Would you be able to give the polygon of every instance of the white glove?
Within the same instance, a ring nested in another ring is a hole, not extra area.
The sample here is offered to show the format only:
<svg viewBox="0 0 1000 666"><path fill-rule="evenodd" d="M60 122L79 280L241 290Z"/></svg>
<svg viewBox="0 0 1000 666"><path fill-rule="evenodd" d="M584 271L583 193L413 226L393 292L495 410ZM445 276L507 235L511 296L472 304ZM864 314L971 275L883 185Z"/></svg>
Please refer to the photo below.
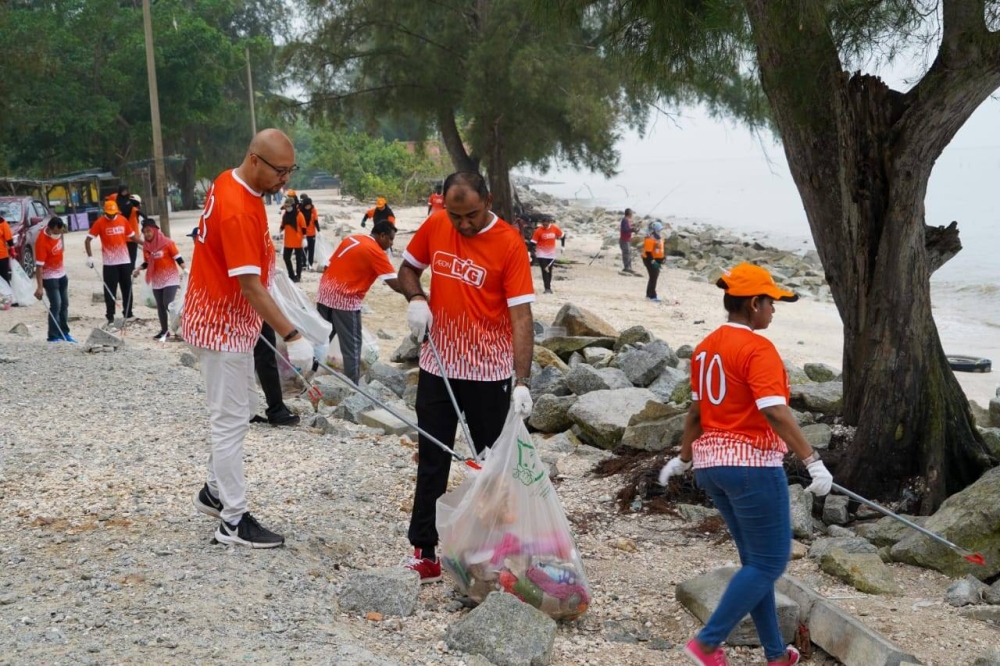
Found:
<svg viewBox="0 0 1000 666"><path fill-rule="evenodd" d="M682 461L679 456L671 459L661 470L658 477L658 483L662 486L666 486L672 476L679 476L690 470L693 464L693 460L686 462Z"/></svg>
<svg viewBox="0 0 1000 666"><path fill-rule="evenodd" d="M512 393L513 401L513 406L516 413L521 417L525 417L531 414L533 407L533 401L528 387L521 385L516 385Z"/></svg>
<svg viewBox="0 0 1000 666"><path fill-rule="evenodd" d="M807 466L812 482L805 490L817 496L824 496L830 493L833 480L831 473L827 470L822 460L816 460Z"/></svg>
<svg viewBox="0 0 1000 666"><path fill-rule="evenodd" d="M301 336L297 339L286 343L287 352L290 363L295 367L310 369L314 358L313 347L305 338Z"/></svg>
<svg viewBox="0 0 1000 666"><path fill-rule="evenodd" d="M88 256L86 260L86 264L88 268L93 268L94 266L94 261L92 256Z"/></svg>
<svg viewBox="0 0 1000 666"><path fill-rule="evenodd" d="M408 326L412 334L419 344L422 342L425 335L432 323L433 317L427 301L423 299L418 299L414 298L408 305L407 312L407 318Z"/></svg>

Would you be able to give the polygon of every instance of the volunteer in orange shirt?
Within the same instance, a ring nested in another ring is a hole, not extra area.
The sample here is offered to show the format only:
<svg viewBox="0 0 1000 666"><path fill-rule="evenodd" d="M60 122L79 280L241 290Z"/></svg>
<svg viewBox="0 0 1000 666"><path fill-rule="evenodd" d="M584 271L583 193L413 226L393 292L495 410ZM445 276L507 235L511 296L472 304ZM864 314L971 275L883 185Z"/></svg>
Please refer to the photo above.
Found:
<svg viewBox="0 0 1000 666"><path fill-rule="evenodd" d="M306 225L305 219L294 199L287 199L283 205L282 221L283 243L283 259L289 276L293 282L300 282L305 256L303 250L303 242ZM295 259L295 268L293 269L291 258L294 253Z"/></svg>
<svg viewBox="0 0 1000 666"><path fill-rule="evenodd" d="M91 244L94 238L100 238L102 254L104 293L106 308L106 318L109 325L114 324L115 314L115 298L120 287L122 298L124 319L132 318L131 262L127 242L134 234L127 219L121 215L118 206L114 201L106 200L104 204L104 215L98 218L91 227L85 242L85 250L87 254L87 267L94 268L94 262L92 256Z"/></svg>
<svg viewBox="0 0 1000 666"><path fill-rule="evenodd" d="M37 286L34 296L41 301L44 292L48 299L48 330L47 341L52 342L62 341L77 343L69 333L68 310L68 279L64 266L64 248L63 235L65 231L65 224L60 217L52 217L46 227L37 237L35 246L36 278Z"/></svg>
<svg viewBox="0 0 1000 666"><path fill-rule="evenodd" d="M346 237L335 250L328 265L321 278L317 300L317 309L321 316L332 324L331 340L337 336L344 361L344 374L357 384L360 380L361 369L362 333L361 311L363 299L375 280L382 280L396 292L402 293L395 269L388 259L387 252L392 248L396 232L395 226L386 221L374 223L370 236L358 234Z"/></svg>
<svg viewBox="0 0 1000 666"><path fill-rule="evenodd" d="M313 270L314 266L316 239L316 235L320 228L318 221L318 212L309 196L303 193L300 197L300 209L304 217L306 225L305 238L307 244L305 262L309 270Z"/></svg>
<svg viewBox="0 0 1000 666"><path fill-rule="evenodd" d="M441 356L446 373L460 408L464 411L474 444L479 451L491 446L501 433L512 399L514 409L523 417L531 412L532 400L528 387L533 348L533 323L530 304L535 300L530 267L520 234L490 210L492 199L483 177L473 173L454 173L446 179L443 189L447 208L426 218L407 246L398 278L408 301L407 321L413 336L421 342L428 332ZM437 501L446 488L452 458L421 435L416 486L408 537L415 550L404 566L418 572L423 583L441 579L441 566L434 552L439 539L435 525ZM416 406L419 427L442 442L453 447L458 421L434 356L426 342L421 351ZM425 294L420 282L421 272L430 268L430 296Z"/></svg>
<svg viewBox="0 0 1000 666"><path fill-rule="evenodd" d="M367 210L362 219L361 226L365 228L370 218L374 224L381 221L387 221L391 223L395 226L395 217L392 209L388 206L385 197L378 197L374 208Z"/></svg>
<svg viewBox="0 0 1000 666"><path fill-rule="evenodd" d="M560 240L565 245L565 235L561 229L554 224L552 216L546 216L541 221L541 226L535 229L530 242L534 245L536 261L540 267L543 280L544 293L551 294L551 283L554 264L558 255L556 241Z"/></svg>
<svg viewBox="0 0 1000 666"><path fill-rule="evenodd" d="M170 338L167 322L168 307L174 301L181 282L181 277L185 271L183 259L175 243L161 232L155 220L147 217L142 223L143 249L143 263L133 271L133 277L137 276L142 270L146 271L146 282L151 284L161 329L154 339L162 342Z"/></svg>
<svg viewBox="0 0 1000 666"><path fill-rule="evenodd" d="M427 213L428 216L438 211L445 209L444 197L442 193L442 185L436 185L434 191L434 192L429 195Z"/></svg>
<svg viewBox="0 0 1000 666"><path fill-rule="evenodd" d="M646 298L651 301L657 303L661 302L657 295L657 282L665 257L664 240L661 234L663 227L663 223L658 220L651 224L649 230L644 239L642 256L642 260L648 275L648 281L646 291Z"/></svg>
<svg viewBox="0 0 1000 666"><path fill-rule="evenodd" d="M193 499L197 510L222 519L214 535L220 543L267 549L282 545L285 538L265 528L247 511L246 488L243 466L243 444L257 400L252 353L264 320L286 341L289 360L298 367L312 367L312 347L285 317L268 292L275 256L262 197L264 192L276 193L296 170L294 146L285 134L273 128L256 134L241 165L220 175L209 190L199 223L185 303L182 330L183 339L197 350L208 405L211 429L211 452L208 459L208 481Z"/></svg>
<svg viewBox="0 0 1000 666"><path fill-rule="evenodd" d="M128 220L130 229L135 235L133 239L126 241L130 259L130 270L134 270L137 261L138 251L138 245L141 240L140 218L146 218L141 213L141 198L136 195L131 195L127 184L121 183L115 199L121 215Z"/></svg>
<svg viewBox="0 0 1000 666"><path fill-rule="evenodd" d="M788 405L789 382L783 363L772 342L757 333L771 325L775 301L796 301L798 296L777 286L767 269L744 262L726 272L716 285L725 290L723 301L729 320L704 339L695 349L691 365L692 402L686 418L680 455L670 460L660 473L660 484L694 467L696 484L704 489L724 518L736 544L743 567L732 578L717 607L701 632L686 645L685 652L697 664L726 664L725 655L719 646L745 615L751 614L769 664L798 663L798 652L783 643L777 620L774 583L782 574L789 560L791 536L788 483L782 464L789 447L807 467L813 483L805 490L817 495L829 494L833 478L803 435Z"/></svg>
<svg viewBox="0 0 1000 666"><path fill-rule="evenodd" d="M13 248L13 236L8 222L0 214L0 276L9 284L12 280L12 270L10 262L10 253Z"/></svg>

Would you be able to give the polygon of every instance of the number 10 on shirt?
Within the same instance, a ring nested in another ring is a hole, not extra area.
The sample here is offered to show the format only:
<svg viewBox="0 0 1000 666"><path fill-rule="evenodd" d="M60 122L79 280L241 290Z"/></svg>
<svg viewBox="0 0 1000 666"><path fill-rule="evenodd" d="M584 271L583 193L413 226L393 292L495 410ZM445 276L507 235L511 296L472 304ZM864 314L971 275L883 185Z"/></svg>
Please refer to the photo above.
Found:
<svg viewBox="0 0 1000 666"><path fill-rule="evenodd" d="M726 376L720 354L714 354L706 367L705 362L708 353L703 351L694 358L699 366L698 372L699 382L699 400L705 397L714 405L720 405L726 396Z"/></svg>

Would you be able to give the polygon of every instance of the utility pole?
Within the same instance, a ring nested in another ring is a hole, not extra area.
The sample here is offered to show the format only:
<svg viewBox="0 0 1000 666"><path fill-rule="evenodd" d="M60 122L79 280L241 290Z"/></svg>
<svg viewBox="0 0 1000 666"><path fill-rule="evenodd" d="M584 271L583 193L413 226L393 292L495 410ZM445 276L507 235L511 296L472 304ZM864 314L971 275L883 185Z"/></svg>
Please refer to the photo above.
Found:
<svg viewBox="0 0 1000 666"><path fill-rule="evenodd" d="M252 133L251 138L257 134L255 114L255 103L252 79L249 47L245 47L245 51L246 65L247 83L249 95L249 103Z"/></svg>
<svg viewBox="0 0 1000 666"><path fill-rule="evenodd" d="M169 218L168 199L160 120L151 17L150 0L142 0L145 38L146 60L151 110L152 134L154 157L155 178L158 201L157 207L160 213L160 227L163 233L169 237Z"/></svg>

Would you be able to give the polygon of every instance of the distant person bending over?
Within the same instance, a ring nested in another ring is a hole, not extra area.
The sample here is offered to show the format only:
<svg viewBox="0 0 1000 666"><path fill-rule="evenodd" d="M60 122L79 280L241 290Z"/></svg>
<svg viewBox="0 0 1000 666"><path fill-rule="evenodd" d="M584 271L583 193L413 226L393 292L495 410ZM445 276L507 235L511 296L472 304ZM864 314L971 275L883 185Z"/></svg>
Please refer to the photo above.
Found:
<svg viewBox="0 0 1000 666"><path fill-rule="evenodd" d="M639 229L632 225L633 211L627 207L620 223L620 246L623 264L623 272L635 275L635 273L632 269L631 258L631 242L633 234Z"/></svg>
<svg viewBox="0 0 1000 666"><path fill-rule="evenodd" d="M320 228L318 220L318 213L310 197L303 193L300 197L300 210L303 215L306 224L305 239L307 246L305 251L306 253L305 262L309 270L314 270L316 235Z"/></svg>
<svg viewBox="0 0 1000 666"><path fill-rule="evenodd" d="M44 292L49 301L48 330L47 341L52 342L62 341L77 343L70 333L68 317L68 279L64 266L64 246L63 235L66 231L63 219L54 216L36 239L35 255L37 287L34 296L41 301Z"/></svg>
<svg viewBox="0 0 1000 666"><path fill-rule="evenodd" d="M88 267L94 268L91 245L93 239L99 238L101 242L103 270L104 297L106 306L106 319L110 327L115 321L117 291L121 290L123 307L123 318L133 318L131 281L132 273L130 253L126 242L135 235L128 220L121 214L115 201L106 200L104 204L104 215L98 218L91 227L85 240L86 262Z"/></svg>
<svg viewBox="0 0 1000 666"><path fill-rule="evenodd" d="M385 220L374 224L370 236L358 234L346 237L335 250L320 282L317 307L321 316L332 324L331 341L334 335L338 338L344 361L344 374L356 384L360 382L362 345L363 341L361 315L362 301L375 280L382 280L396 292L402 293L395 269L386 254L392 247L396 233L395 227Z"/></svg>
<svg viewBox="0 0 1000 666"><path fill-rule="evenodd" d="M440 210L444 210L445 206L444 197L442 193L442 185L436 185L434 191L429 196L427 204L428 204L427 213L428 216Z"/></svg>
<svg viewBox="0 0 1000 666"><path fill-rule="evenodd" d="M152 288L160 325L160 332L153 337L156 341L165 342L170 336L168 325L168 307L174 300L181 283L181 278L185 272L184 261L175 243L161 232L155 220L147 217L142 224L143 250L143 263L133 271L133 277L137 277L141 271L146 270L145 280Z"/></svg>
<svg viewBox="0 0 1000 666"><path fill-rule="evenodd" d="M661 234L663 227L663 223L658 220L651 224L648 232L644 240L642 258L645 267L649 276L646 291L646 298L655 303L661 302L657 295L657 282L665 257L664 240Z"/></svg>
<svg viewBox="0 0 1000 666"><path fill-rule="evenodd" d="M767 329L773 319L775 301L796 301L798 296L777 286L767 269L744 262L726 272L716 285L725 290L723 302L729 320L698 344L691 358L691 404L686 418L679 456L670 460L658 476L661 485L695 467L695 483L707 493L723 517L737 547L742 567L731 579L715 610L699 634L688 642L684 651L695 664L718 666L727 664L721 644L747 613L752 617L769 666L799 663L800 656L796 648L786 648L779 628L774 585L785 569L790 555L791 534L788 483L782 464L789 447L806 467L813 481L806 491L821 496L829 494L833 479L818 454L808 443L788 406L789 382L785 367L773 343L755 331Z"/></svg>
<svg viewBox="0 0 1000 666"><path fill-rule="evenodd" d="M392 210L388 205L385 197L378 197L374 208L367 210L362 219L361 225L363 228L367 226L367 221L372 219L373 225L381 221L386 221L395 226L396 219Z"/></svg>
<svg viewBox="0 0 1000 666"><path fill-rule="evenodd" d="M282 223L283 241L283 259L289 276L293 282L300 282L305 258L303 250L303 241L306 228L305 219L294 200L289 198L283 205ZM293 269L291 258L294 253L295 259L295 268Z"/></svg>
<svg viewBox="0 0 1000 666"><path fill-rule="evenodd" d="M565 246L565 233L554 223L552 216L545 216L541 222L541 226L535 229L531 241L535 248L535 257L541 271L545 295L553 293L551 287L553 268L558 255L556 243L558 239Z"/></svg>

